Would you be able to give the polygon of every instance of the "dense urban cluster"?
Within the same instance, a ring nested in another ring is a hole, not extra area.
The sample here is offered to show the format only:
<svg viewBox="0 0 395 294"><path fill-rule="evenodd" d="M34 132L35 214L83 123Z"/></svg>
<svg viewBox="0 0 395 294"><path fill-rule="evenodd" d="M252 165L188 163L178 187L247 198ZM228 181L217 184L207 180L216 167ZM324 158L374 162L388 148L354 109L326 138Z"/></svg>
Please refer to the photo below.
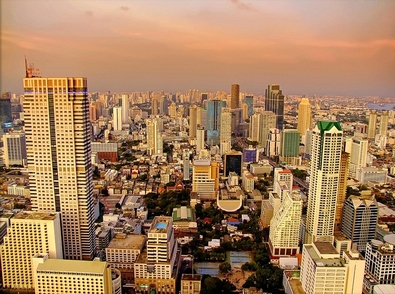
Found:
<svg viewBox="0 0 395 294"><path fill-rule="evenodd" d="M230 92L191 90L173 93L162 92L100 93L88 92L87 78L45 78L36 76L28 69L23 82L24 94L3 93L0 102L2 149L0 199L0 247L2 292L7 293L159 293L173 294L250 293L309 293L395 293L395 99L371 97L347 97L284 95L279 85L269 84L264 94L243 93L237 84L231 85Z"/></svg>

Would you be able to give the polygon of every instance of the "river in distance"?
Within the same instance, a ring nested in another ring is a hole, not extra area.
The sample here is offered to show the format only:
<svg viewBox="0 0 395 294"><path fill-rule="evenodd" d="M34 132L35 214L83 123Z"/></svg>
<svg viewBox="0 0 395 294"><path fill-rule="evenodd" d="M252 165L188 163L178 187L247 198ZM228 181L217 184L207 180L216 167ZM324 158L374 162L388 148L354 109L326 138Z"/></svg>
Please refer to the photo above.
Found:
<svg viewBox="0 0 395 294"><path fill-rule="evenodd" d="M395 110L395 103L367 103L365 107L371 110Z"/></svg>

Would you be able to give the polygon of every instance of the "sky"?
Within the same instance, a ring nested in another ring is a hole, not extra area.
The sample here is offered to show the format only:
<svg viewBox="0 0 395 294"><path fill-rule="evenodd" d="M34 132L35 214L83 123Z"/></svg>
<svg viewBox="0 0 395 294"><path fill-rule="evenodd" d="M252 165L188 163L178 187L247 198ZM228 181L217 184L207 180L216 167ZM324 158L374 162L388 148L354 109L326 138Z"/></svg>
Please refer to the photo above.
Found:
<svg viewBox="0 0 395 294"><path fill-rule="evenodd" d="M22 82L24 75L24 56L39 69L43 77L83 76L88 78L88 91L130 92L135 91L183 91L189 89L204 91L222 90L230 92L231 84L240 84L240 92L263 93L268 84L279 84L284 94L366 96L395 97L395 0L188 0L0 0L1 32L1 91L23 93Z"/></svg>

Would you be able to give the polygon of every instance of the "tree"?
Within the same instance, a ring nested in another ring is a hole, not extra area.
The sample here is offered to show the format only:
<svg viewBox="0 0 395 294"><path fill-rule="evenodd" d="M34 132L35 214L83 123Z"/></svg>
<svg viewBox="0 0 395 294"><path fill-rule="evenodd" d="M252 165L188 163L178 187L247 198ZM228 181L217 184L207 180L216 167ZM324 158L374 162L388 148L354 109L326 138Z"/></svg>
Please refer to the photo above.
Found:
<svg viewBox="0 0 395 294"><path fill-rule="evenodd" d="M228 262L224 262L219 265L219 269L221 273L227 273L231 271L231 264Z"/></svg>

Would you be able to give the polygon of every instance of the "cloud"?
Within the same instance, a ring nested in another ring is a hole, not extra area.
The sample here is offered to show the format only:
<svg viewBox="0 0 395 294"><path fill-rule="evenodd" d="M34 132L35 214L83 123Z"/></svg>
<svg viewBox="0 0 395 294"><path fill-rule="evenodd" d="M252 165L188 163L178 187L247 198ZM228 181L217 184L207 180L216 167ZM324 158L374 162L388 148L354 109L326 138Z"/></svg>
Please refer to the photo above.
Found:
<svg viewBox="0 0 395 294"><path fill-rule="evenodd" d="M85 14L85 15L89 17L93 16L93 11L89 10L90 11L86 11Z"/></svg>
<svg viewBox="0 0 395 294"><path fill-rule="evenodd" d="M238 9L245 10L251 10L249 11L255 10L251 4L246 4L238 0L230 0L230 2L234 4Z"/></svg>
<svg viewBox="0 0 395 294"><path fill-rule="evenodd" d="M120 9L124 11L128 11L130 8L126 6L121 6Z"/></svg>

